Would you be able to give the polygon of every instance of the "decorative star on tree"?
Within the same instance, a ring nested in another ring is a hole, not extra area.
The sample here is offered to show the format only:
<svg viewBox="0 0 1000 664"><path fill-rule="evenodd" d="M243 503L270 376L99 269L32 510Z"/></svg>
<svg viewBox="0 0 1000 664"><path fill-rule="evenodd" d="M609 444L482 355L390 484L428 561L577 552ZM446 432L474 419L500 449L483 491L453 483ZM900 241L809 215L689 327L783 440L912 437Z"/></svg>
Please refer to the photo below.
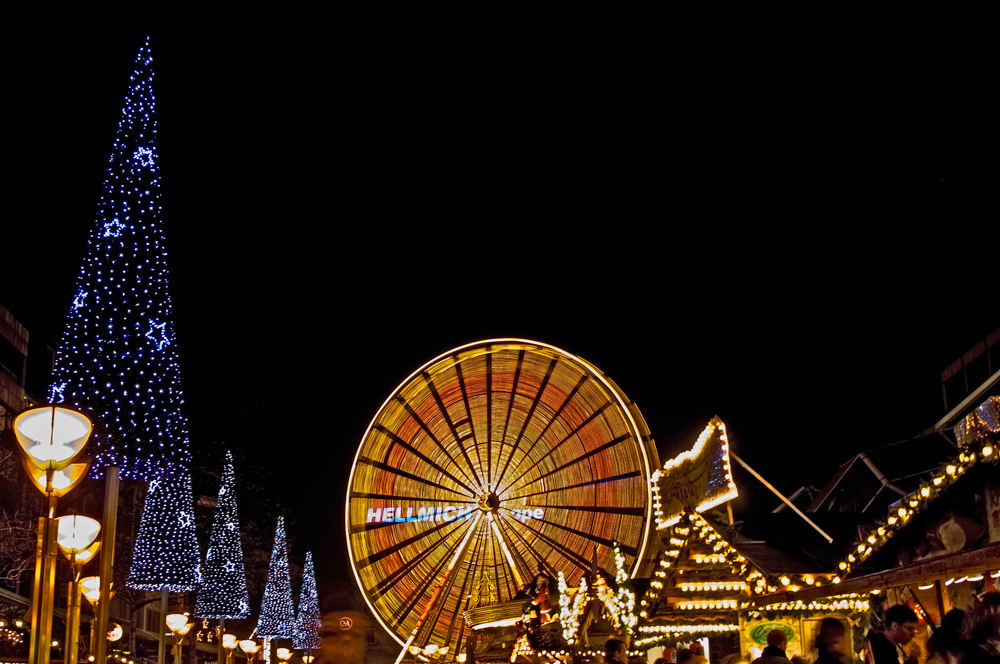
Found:
<svg viewBox="0 0 1000 664"><path fill-rule="evenodd" d="M100 478L106 466L118 465L122 479L143 480L186 473L190 462L190 446L176 349L165 245L160 170L157 161L158 139L152 80L152 59L148 41L139 51L125 99L87 249L77 279L76 288L54 365L49 399L84 410L91 415L96 427L86 452L92 457L91 476Z"/></svg>
<svg viewBox="0 0 1000 664"><path fill-rule="evenodd" d="M144 506L127 584L131 588L154 591L164 589L174 592L184 592L194 590L201 581L199 554L193 515L194 501L190 475L185 473L179 476L150 481Z"/></svg>
<svg viewBox="0 0 1000 664"><path fill-rule="evenodd" d="M143 166L148 167L152 167L154 164L154 154L152 149L147 147L139 147L133 155L134 159Z"/></svg>
<svg viewBox="0 0 1000 664"><path fill-rule="evenodd" d="M73 301L72 307L74 311L82 307L87 296L87 292L86 292L81 289L79 287Z"/></svg>
<svg viewBox="0 0 1000 664"><path fill-rule="evenodd" d="M249 616L248 592L244 566L242 545L239 534L234 472L231 453L227 452L209 547L204 566L204 581L197 596L196 615L207 618L245 618Z"/></svg>
<svg viewBox="0 0 1000 664"><path fill-rule="evenodd" d="M116 217L111 222L106 222L103 226L104 233L102 236L106 238L113 237L117 238L121 236L121 231L127 227Z"/></svg>
<svg viewBox="0 0 1000 664"><path fill-rule="evenodd" d="M312 552L307 552L303 576L302 587L299 598L299 605L293 641L293 647L297 649L314 650L320 648L320 641L319 632L321 628L321 619L319 607L317 587L313 563Z"/></svg>
<svg viewBox="0 0 1000 664"><path fill-rule="evenodd" d="M283 515L279 516L272 555L269 568L268 581L265 590L257 627L258 636L262 638L288 638L294 636L295 624L295 614L291 594L290 574L288 562Z"/></svg>
<svg viewBox="0 0 1000 664"><path fill-rule="evenodd" d="M166 332L166 323L160 323L158 324L154 321L150 321L151 327L145 336L150 339L156 344L157 350L161 350L170 343L170 339Z"/></svg>

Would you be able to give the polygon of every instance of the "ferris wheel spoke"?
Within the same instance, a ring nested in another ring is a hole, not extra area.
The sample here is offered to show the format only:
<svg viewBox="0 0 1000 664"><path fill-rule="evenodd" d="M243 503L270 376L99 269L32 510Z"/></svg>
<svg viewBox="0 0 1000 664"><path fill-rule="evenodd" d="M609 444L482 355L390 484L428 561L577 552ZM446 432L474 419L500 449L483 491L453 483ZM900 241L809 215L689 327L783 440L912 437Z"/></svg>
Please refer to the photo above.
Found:
<svg viewBox="0 0 1000 664"><path fill-rule="evenodd" d="M611 402L606 402L593 412L581 423L577 426L568 434L555 444L550 446L546 454L539 458L538 460L528 464L523 473L506 487L505 486L504 491L512 488L533 470L537 468L544 459L553 454L565 443L571 438L576 435L584 428L611 406ZM589 456L596 452L611 446L607 443L594 451L588 452L585 456ZM625 434L614 440L614 445L623 440L629 438L629 434Z"/></svg>
<svg viewBox="0 0 1000 664"><path fill-rule="evenodd" d="M503 471L499 474L496 485L499 486L503 479L514 455L520 447L520 443L531 421L558 363L558 360L552 359L540 384L538 390L526 415L514 444L505 464ZM513 406L514 400L516 393L516 384L511 397L511 405ZM521 368L521 358L523 358L523 351L519 357L518 372Z"/></svg>
<svg viewBox="0 0 1000 664"><path fill-rule="evenodd" d="M579 553L567 547L561 543L546 535L532 529L530 532L564 557L567 561L576 566L585 572L590 569L590 561ZM516 539L520 541L525 550L534 550L532 545L515 529L508 525L505 529L512 535L511 539Z"/></svg>
<svg viewBox="0 0 1000 664"><path fill-rule="evenodd" d="M448 526L460 526L460 522L456 521L444 522L430 529L423 531L412 537L394 544L376 552L365 558L356 561L357 568L364 568L376 562L426 538L437 533ZM444 540L454 532L457 528L445 533L441 533L441 539Z"/></svg>
<svg viewBox="0 0 1000 664"><path fill-rule="evenodd" d="M614 543L612 539L566 526L558 523L545 521L546 527L556 528L565 532L579 536L597 544L612 548ZM628 544L619 542L619 547L622 552L634 556L637 554L637 550ZM520 525L527 530L540 536L542 535L540 530L525 522Z"/></svg>
<svg viewBox="0 0 1000 664"><path fill-rule="evenodd" d="M512 385L509 394L509 400L506 408L506 412L502 434L499 439L501 447L500 456L504 453L502 451L504 443L507 439L507 432L509 427L511 414L514 410L514 404L520 378L525 351L521 349L518 354ZM509 466L510 457L508 457L504 470L497 477L497 484L490 488L494 488L498 485L502 478L502 473L506 471L507 464ZM513 448L510 455L513 455L514 450Z"/></svg>
<svg viewBox="0 0 1000 664"><path fill-rule="evenodd" d="M379 469L420 483L429 486L437 492L444 490L455 494L460 497L460 502L465 502L468 497L452 489L442 487L426 478L398 469L379 461L363 456L358 456L357 461L363 463L373 466ZM396 496L397 500L400 497Z"/></svg>
<svg viewBox="0 0 1000 664"><path fill-rule="evenodd" d="M406 411L420 427L435 443L444 455L465 478L467 482L472 483L471 479L455 458L451 455L429 427L409 404L400 399L398 399Z"/></svg>
<svg viewBox="0 0 1000 664"><path fill-rule="evenodd" d="M640 471L631 471L631 472L603 479L589 480L585 482L548 489L525 494L517 493L516 499L523 499L539 495L545 495L562 491L567 491L572 489L585 488L607 483L612 483L640 477Z"/></svg>
<svg viewBox="0 0 1000 664"><path fill-rule="evenodd" d="M629 434L624 434L608 442L566 462L566 463L551 470L539 476L527 483L516 488L525 488L537 483L554 474L561 472L570 467L580 463L630 438ZM558 444L561 446L565 439ZM555 451L555 447L550 451Z"/></svg>
<svg viewBox="0 0 1000 664"><path fill-rule="evenodd" d="M460 435L455 424L452 421L450 415L429 375L424 374L424 379L434 399L438 406L439 411L447 424L457 445L469 468L473 477L480 481L480 492L483 492L481 478L477 475L475 467L467 453L463 444L463 439Z"/></svg>
<svg viewBox="0 0 1000 664"><path fill-rule="evenodd" d="M467 388L463 374L460 361L457 361L454 367L458 378L457 382L461 392L467 415L473 446L477 457L479 472L481 475L483 467L479 444L477 437L472 415L473 411L469 401ZM487 473L487 486L489 486ZM487 441L490 437L487 433ZM483 479L479 477L480 481Z"/></svg>
<svg viewBox="0 0 1000 664"><path fill-rule="evenodd" d="M445 538L440 538L438 541L425 549L416 557L408 561L398 569L393 572L372 588L372 598L377 599L393 587L396 582L407 575L417 567L433 553L439 549L445 542Z"/></svg>
<svg viewBox="0 0 1000 664"><path fill-rule="evenodd" d="M492 491L492 401L493 397L492 380L492 374L493 370L492 361L493 357L491 353L485 357L487 366L486 373L486 397L487 401L486 410L487 424L486 422L487 468L487 488Z"/></svg>
<svg viewBox="0 0 1000 664"><path fill-rule="evenodd" d="M467 491L469 496L472 497L476 495L475 491L450 473L399 436L380 425L376 425L375 429L379 431L391 439L394 443L403 447L429 465ZM390 447L386 454L386 459L389 458Z"/></svg>
<svg viewBox="0 0 1000 664"><path fill-rule="evenodd" d="M458 546L450 550L455 552L451 557L444 555L433 573L428 575L422 584L418 584L417 588L406 597L403 602L405 606L403 611L395 618L393 628L399 627L405 617L411 613L419 600L430 586L435 579L440 579L437 586L414 629L414 634L418 634L425 619L441 595L441 591L450 576L455 564L463 551L467 546L470 536L479 525L482 516L478 514L473 523L469 525L468 531ZM447 561L447 568L442 571ZM433 622L430 627L433 629Z"/></svg>
<svg viewBox="0 0 1000 664"><path fill-rule="evenodd" d="M350 499L376 499L397 501L401 498L396 495L352 491L350 495ZM441 503L452 504L456 503L465 504L476 504L476 501L470 500L457 501L449 498L437 498L421 496L413 499L423 503Z"/></svg>

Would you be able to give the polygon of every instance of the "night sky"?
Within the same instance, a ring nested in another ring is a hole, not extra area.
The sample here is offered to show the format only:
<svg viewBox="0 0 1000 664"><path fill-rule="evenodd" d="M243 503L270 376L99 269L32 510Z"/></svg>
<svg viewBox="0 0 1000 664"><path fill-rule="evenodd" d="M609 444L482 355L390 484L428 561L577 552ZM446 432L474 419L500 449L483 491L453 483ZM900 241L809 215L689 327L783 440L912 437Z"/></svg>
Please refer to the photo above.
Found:
<svg viewBox="0 0 1000 664"><path fill-rule="evenodd" d="M691 56L641 40L589 41L541 47L518 40L407 39L364 26L351 42L336 41L323 30L152 31L162 177L173 303L194 454L219 413L240 406L265 410L267 426L232 444L255 450L277 473L276 497L300 519L296 556L315 548L319 582L350 578L342 527L348 465L371 418L390 393L418 366L457 345L491 337L522 337L555 345L594 363L637 402L657 442L661 462L689 447L712 415L725 419L736 452L786 493L808 482L821 487L834 468L858 452L913 437L942 416L940 371L997 327L995 183L989 183L974 92L965 92L947 60L897 62L889 68L824 56L811 60L771 51ZM68 32L12 37L6 49L18 57L7 71L8 159L0 299L39 339L58 339L70 304L134 59L146 33ZM736 511L773 509L777 501L740 470ZM298 466L285 453L294 448L305 456Z"/></svg>

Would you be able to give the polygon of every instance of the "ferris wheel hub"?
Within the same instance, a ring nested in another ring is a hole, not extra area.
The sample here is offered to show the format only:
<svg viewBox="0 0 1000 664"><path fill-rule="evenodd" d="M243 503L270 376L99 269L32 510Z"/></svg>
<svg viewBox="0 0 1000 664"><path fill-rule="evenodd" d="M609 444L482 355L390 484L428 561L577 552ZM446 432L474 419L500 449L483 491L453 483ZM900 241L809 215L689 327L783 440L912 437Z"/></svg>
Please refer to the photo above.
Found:
<svg viewBox="0 0 1000 664"><path fill-rule="evenodd" d="M479 509L480 509L484 512L489 512L496 513L500 506L500 500L496 493L491 491L490 493L477 496Z"/></svg>

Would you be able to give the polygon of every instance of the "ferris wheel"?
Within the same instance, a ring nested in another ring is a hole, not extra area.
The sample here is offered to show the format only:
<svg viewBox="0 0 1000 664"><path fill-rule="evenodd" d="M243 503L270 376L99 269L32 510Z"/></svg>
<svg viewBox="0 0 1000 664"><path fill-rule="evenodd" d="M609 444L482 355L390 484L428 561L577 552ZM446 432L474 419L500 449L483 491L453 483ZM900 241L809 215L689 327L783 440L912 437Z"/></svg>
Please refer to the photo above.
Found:
<svg viewBox="0 0 1000 664"><path fill-rule="evenodd" d="M561 571L572 586L595 565L613 574L615 565L612 542L618 542L633 576L644 557L652 506L648 483L650 467L658 467L655 448L640 413L616 385L589 362L550 345L521 339L492 339L455 348L418 368L387 398L366 431L352 465L346 508L347 539L354 575L377 620L400 645L436 651L452 661L471 632L462 615L471 608L510 601L541 569L554 578Z"/></svg>

